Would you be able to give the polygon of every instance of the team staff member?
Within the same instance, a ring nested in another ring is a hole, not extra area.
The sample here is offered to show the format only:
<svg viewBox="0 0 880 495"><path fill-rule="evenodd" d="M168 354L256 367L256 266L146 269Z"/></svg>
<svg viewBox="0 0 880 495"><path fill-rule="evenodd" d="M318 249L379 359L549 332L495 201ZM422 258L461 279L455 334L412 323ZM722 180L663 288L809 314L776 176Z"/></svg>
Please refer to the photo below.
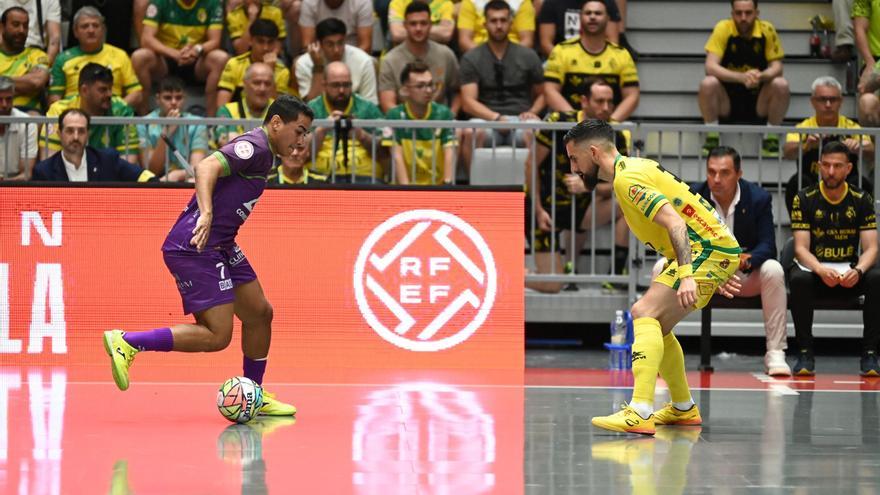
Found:
<svg viewBox="0 0 880 495"><path fill-rule="evenodd" d="M821 177L820 183L800 191L794 200L791 218L797 264L790 269L791 307L799 353L793 372L798 375L813 375L815 371L812 330L813 318L813 302L816 297L849 298L865 295L863 311L864 329L862 344L861 374L865 376L879 376L880 372L876 353L880 342L880 270L875 266L878 250L878 236L872 196L845 181L853 166L848 157L849 148L841 142L832 142L823 147L819 169Z"/></svg>
<svg viewBox="0 0 880 495"><path fill-rule="evenodd" d="M598 77L607 81L614 89L616 109L611 116L612 120L619 122L627 120L637 107L640 95L638 73L634 62L629 52L607 40L606 30L609 19L604 1L591 0L584 3L581 12L581 28L579 37L570 39L557 45L551 52L547 61L544 74L545 79L544 90L547 105L553 110L562 112L571 111L579 106L580 97L583 93L582 85L592 78Z"/></svg>
<svg viewBox="0 0 880 495"><path fill-rule="evenodd" d="M588 192L594 189L600 180L611 181L628 225L636 237L668 260L663 272L655 278L647 292L632 307L635 340L632 347L632 367L635 383L631 402L614 415L592 418L592 424L606 430L654 435L655 424L674 425L699 425L702 421L699 411L692 399L686 379L683 352L671 329L686 315L705 306L717 290L730 298L739 291L739 283L734 274L739 264L740 246L708 202L691 192L684 182L651 160L621 157L614 144L614 131L607 122L595 119L579 123L564 137L572 172L580 176ZM672 401L655 414L653 405L658 371L668 385Z"/></svg>

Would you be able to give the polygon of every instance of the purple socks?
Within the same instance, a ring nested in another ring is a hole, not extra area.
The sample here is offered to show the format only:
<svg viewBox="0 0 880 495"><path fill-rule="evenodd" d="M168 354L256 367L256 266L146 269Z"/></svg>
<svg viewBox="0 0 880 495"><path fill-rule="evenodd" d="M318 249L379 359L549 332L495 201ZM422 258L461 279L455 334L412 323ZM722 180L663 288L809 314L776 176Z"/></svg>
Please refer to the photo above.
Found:
<svg viewBox="0 0 880 495"><path fill-rule="evenodd" d="M243 373L245 377L252 380L258 384L262 384L263 376L266 368L267 358L257 359L251 359L244 355L243 362Z"/></svg>
<svg viewBox="0 0 880 495"><path fill-rule="evenodd" d="M142 332L127 332L123 335L123 339L130 345L140 351L158 351L167 352L173 350L173 336L170 328L166 327Z"/></svg>

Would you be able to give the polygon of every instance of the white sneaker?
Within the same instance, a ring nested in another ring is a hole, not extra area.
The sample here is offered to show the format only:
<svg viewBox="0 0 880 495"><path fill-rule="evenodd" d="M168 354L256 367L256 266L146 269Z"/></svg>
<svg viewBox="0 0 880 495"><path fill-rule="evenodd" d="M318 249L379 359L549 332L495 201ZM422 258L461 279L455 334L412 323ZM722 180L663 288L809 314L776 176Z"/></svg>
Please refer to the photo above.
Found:
<svg viewBox="0 0 880 495"><path fill-rule="evenodd" d="M772 350L766 352L764 360L765 366L765 373L771 376L791 376L791 370L785 359L785 352L781 350Z"/></svg>

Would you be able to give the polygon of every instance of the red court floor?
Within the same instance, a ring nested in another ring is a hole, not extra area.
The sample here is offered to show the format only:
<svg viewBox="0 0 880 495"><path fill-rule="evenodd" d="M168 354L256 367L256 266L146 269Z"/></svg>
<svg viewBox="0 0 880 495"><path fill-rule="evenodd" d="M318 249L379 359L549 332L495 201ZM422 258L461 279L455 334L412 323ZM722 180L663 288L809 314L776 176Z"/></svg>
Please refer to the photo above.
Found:
<svg viewBox="0 0 880 495"><path fill-rule="evenodd" d="M657 438L632 439L593 430L588 417L612 411L618 401L628 399L629 373L592 370L529 369L521 376L455 373L349 372L297 372L285 369L282 380L267 380L267 388L300 408L297 419L263 418L246 425L233 425L221 417L214 406L217 383L180 371L141 375L128 392L120 392L99 369L0 367L0 494L207 494L244 493L401 494L646 493L710 492L723 485L739 492L820 492L834 483L845 492L877 493L880 480L877 401L880 382L851 375L828 375L809 380L777 380L750 373L691 374L690 381L706 422L702 429L658 431Z"/></svg>

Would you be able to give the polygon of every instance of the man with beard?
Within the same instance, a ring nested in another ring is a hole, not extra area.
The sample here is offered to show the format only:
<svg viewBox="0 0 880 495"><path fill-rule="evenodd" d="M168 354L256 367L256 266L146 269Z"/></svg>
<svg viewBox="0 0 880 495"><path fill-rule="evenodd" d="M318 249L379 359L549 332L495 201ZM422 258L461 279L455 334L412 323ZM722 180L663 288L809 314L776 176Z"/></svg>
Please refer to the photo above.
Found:
<svg viewBox="0 0 880 495"><path fill-rule="evenodd" d="M533 247L536 273L563 273L562 250L570 251L571 244L559 234L565 231L571 233L573 226L576 233L575 253L568 253L567 263L576 263L576 256L586 239L586 230L592 227L591 206L596 208L596 225L600 226L610 222L613 213L618 220L615 227L614 273L623 274L628 254L629 232L620 215L619 208L611 209L612 190L610 184L600 183L596 188L597 205L591 205L592 196L587 193L582 181L572 173L563 141L565 131L538 130L536 136L535 157L530 150L525 163L527 192L526 217L527 237L531 243L531 212L534 206L536 228ZM562 112L552 112L544 119L548 122L565 122L576 123L586 119L609 121L614 110L613 90L607 82L601 79L591 79L584 84L578 111ZM560 282L529 282L526 287L545 293L557 293L563 288ZM615 135L616 145L621 155L627 155L631 140L630 131L617 131ZM532 182L532 168L534 162L538 166L537 182ZM555 188L555 217L551 216ZM552 168L553 155L555 155L556 169ZM574 219L570 212L574 202ZM539 201L532 200L535 195Z"/></svg>
<svg viewBox="0 0 880 495"><path fill-rule="evenodd" d="M58 126L62 150L51 157L37 164L31 180L40 181L82 182L109 181L131 181L142 182L155 180L154 174L124 160L114 149L96 149L87 145L89 134L89 116L80 109L71 108L62 112L58 119Z"/></svg>
<svg viewBox="0 0 880 495"><path fill-rule="evenodd" d="M815 373L812 328L815 297L852 299L864 294L863 318L864 322L863 349L860 367L862 376L880 376L877 354L880 339L880 268L875 267L878 251L878 236L872 195L845 181L853 168L849 158L849 146L840 142L831 142L824 146L820 159L819 171L821 178L819 184L801 190L794 199L791 219L796 263L790 270L790 301L799 352L792 372L796 375L809 376Z"/></svg>
<svg viewBox="0 0 880 495"><path fill-rule="evenodd" d="M120 98L112 95L113 74L109 68L96 63L87 63L79 74L78 94L55 102L49 108L45 116L52 117L58 116L65 110L75 108L80 109L89 116L133 117L135 111ZM132 163L138 163L139 141L136 125L91 125L89 129L89 145L96 148L113 148ZM42 128L40 138L40 154L45 158L46 148L53 152L61 149L61 142L56 132L56 126L50 124Z"/></svg>
<svg viewBox="0 0 880 495"><path fill-rule="evenodd" d="M78 89L79 69L91 61L112 69L114 79L113 95L122 98L130 107L137 108L144 99L143 89L134 71L131 60L124 50L104 42L106 31L105 20L102 14L94 7L87 6L81 8L74 16L72 26L74 35L80 44L64 51L57 58L52 68L52 80L49 90L49 103L74 95Z"/></svg>
<svg viewBox="0 0 880 495"><path fill-rule="evenodd" d="M381 151L378 140L380 136L371 128L354 128L350 126L351 119L381 119L383 116L377 105L352 92L352 81L350 71L343 62L332 62L325 67L324 86L324 93L308 103L318 119L330 119L336 122L334 129L318 128L315 138L320 145L313 170L320 174L326 175L336 182L372 182L374 177L379 178L383 176L382 166L378 162L378 157L372 157L372 150Z"/></svg>
<svg viewBox="0 0 880 495"><path fill-rule="evenodd" d="M581 19L580 36L560 43L551 51L545 67L544 75L545 79L544 90L547 105L555 111L564 112L572 111L579 105L580 97L583 92L581 85L591 78L601 78L608 82L614 90L616 108L611 116L614 121L623 122L636 110L640 96L638 73L634 61L628 51L609 41L605 35L609 19L605 3L598 0L590 0L585 3L580 11Z"/></svg>
<svg viewBox="0 0 880 495"><path fill-rule="evenodd" d="M505 121L512 122L536 120L544 108L543 85L543 68L540 60L533 50L511 42L508 38L511 26L511 6L503 0L490 0L485 7L485 26L488 33L488 40L463 56L461 61L462 103L464 111L479 121ZM531 132L524 129L514 131L506 129L487 130L479 129L475 131L476 147L483 147L487 136L492 136L491 142L499 146L511 145L519 147L531 146Z"/></svg>
<svg viewBox="0 0 880 495"><path fill-rule="evenodd" d="M850 134L846 135L788 133L783 149L783 156L787 159L799 159L800 173L795 172L785 186L786 207L790 214L792 210L791 204L798 191L818 183L819 179L820 149L829 142L840 141L849 148L849 159L854 166L847 181L854 185L859 185L859 174L856 165L860 163L873 163L875 146L869 135ZM831 76L821 76L812 82L812 88L810 102L815 111L815 115L800 122L796 127L804 128L830 127L828 128L861 129L860 125L840 113L843 100L841 83ZM861 187L867 190L873 189L872 183L865 177Z"/></svg>
<svg viewBox="0 0 880 495"><path fill-rule="evenodd" d="M716 291L730 298L740 291L736 274L741 250L736 240L707 201L691 192L686 184L652 160L624 157L615 148L615 132L607 122L594 119L579 123L567 133L564 139L572 173L580 177L588 191L594 189L600 180L611 182L628 225L637 238L667 259L666 265L642 297L631 307L635 341L632 346L632 369L634 380L632 400L616 414L591 419L593 425L610 431L654 435L656 425L701 425L702 417L691 396L686 378L683 352L672 330L689 313L706 305ZM658 411L654 411L655 386L659 372L669 388L671 402Z"/></svg>
<svg viewBox="0 0 880 495"><path fill-rule="evenodd" d="M16 95L14 99L14 105L23 111L39 114L41 109L41 94L49 82L49 75L48 58L45 52L37 48L25 46L28 34L29 17L27 11L20 7L10 7L1 14L0 19L2 26L2 44L0 52L0 75L7 76L14 81Z"/></svg>
<svg viewBox="0 0 880 495"><path fill-rule="evenodd" d="M228 103L217 111L217 118L242 119L264 119L267 110L274 100L276 92L273 68L263 63L253 63L246 69L244 77L244 89L242 98L237 101ZM222 146L245 132L244 126L222 125L216 128L215 135L218 146Z"/></svg>
<svg viewBox="0 0 880 495"><path fill-rule="evenodd" d="M731 0L732 18L718 21L706 45L705 77L700 84L698 94L700 110L705 123L717 125L722 118L731 123L759 124L765 121L770 125L779 125L784 118L789 104L790 93L787 81L782 77L783 69L782 59L784 55L780 39L772 24L759 18L758 0ZM778 136L770 135L764 139L763 154L768 157L777 156L779 151ZM716 131L708 134L704 148L707 152L719 145L720 136Z"/></svg>
<svg viewBox="0 0 880 495"><path fill-rule="evenodd" d="M328 18L318 23L315 29L318 42L309 43L307 53L299 57L294 63L294 72L300 93L306 102L320 95L324 92L323 74L327 64L339 60L349 67L352 75L353 92L376 104L376 73L374 60L369 54L357 47L346 43L346 26L340 19Z"/></svg>

